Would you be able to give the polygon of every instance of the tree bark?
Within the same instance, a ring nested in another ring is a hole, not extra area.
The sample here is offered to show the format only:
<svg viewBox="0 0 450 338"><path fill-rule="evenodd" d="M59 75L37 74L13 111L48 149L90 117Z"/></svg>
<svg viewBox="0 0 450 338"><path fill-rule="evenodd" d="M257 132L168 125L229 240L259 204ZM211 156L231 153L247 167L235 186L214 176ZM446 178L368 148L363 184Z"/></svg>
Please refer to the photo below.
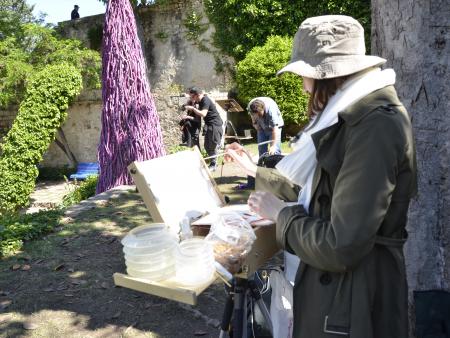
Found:
<svg viewBox="0 0 450 338"><path fill-rule="evenodd" d="M402 101L412 117L417 149L418 179L419 193L410 206L408 226L409 238L405 247L405 252L410 296L412 291L436 289L450 290L450 190L449 178L450 156L450 94L449 71L450 49L450 0L395 0L372 0L372 53L388 59L386 67L393 68L397 74L396 88ZM412 296L409 305L414 308Z"/></svg>

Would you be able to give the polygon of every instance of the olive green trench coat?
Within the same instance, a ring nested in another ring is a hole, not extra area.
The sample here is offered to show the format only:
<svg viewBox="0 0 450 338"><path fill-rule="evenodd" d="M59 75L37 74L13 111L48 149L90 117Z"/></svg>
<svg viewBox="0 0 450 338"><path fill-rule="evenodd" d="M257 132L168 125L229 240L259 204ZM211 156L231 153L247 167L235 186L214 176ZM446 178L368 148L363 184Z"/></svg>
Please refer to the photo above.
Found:
<svg viewBox="0 0 450 338"><path fill-rule="evenodd" d="M337 124L318 132L312 136L317 152L318 165L313 182L313 194L308 212L300 205L285 207L280 213L277 220L277 240L282 248L300 257L301 263L297 272L294 289L294 338L327 338L343 336L354 338L408 338L407 291L403 245L406 239L405 229L409 202L416 192L416 175L415 152L410 117L398 99L393 86L388 86L370 94L341 112ZM284 178L274 169L258 168L256 178L256 190L271 191L284 200L297 200L298 188Z"/></svg>

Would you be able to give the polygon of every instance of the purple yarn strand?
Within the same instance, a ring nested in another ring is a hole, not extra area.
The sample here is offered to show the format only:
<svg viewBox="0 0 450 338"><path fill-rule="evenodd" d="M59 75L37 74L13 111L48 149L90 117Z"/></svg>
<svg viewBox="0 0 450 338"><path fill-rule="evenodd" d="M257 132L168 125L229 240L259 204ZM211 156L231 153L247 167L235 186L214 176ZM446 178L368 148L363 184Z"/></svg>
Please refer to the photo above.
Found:
<svg viewBox="0 0 450 338"><path fill-rule="evenodd" d="M143 161L165 155L159 118L147 78L144 58L138 36L134 14L129 0L110 0L107 7L103 32L102 77L102 93L103 105L101 122L102 126L98 151L98 157L100 168L100 174L97 189L98 194L116 186L132 184L132 179L126 167L134 161Z"/></svg>

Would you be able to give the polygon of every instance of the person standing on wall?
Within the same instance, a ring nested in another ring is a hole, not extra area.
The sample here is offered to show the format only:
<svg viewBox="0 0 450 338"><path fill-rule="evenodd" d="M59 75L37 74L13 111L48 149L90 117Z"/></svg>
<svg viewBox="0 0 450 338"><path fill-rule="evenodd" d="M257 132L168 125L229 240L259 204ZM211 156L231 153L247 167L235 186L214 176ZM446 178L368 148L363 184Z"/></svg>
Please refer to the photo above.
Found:
<svg viewBox="0 0 450 338"><path fill-rule="evenodd" d="M258 144L267 141L273 141L269 143L258 145L258 153L259 157L266 153L272 155L277 154L281 154L281 133L284 122L281 113L277 104L274 100L269 97L258 97L251 100L248 105L247 109L251 117L253 126L257 132L257 140ZM254 189L255 185L255 179L251 176L247 176L247 184L240 184L235 188L240 189Z"/></svg>
<svg viewBox="0 0 450 338"><path fill-rule="evenodd" d="M71 20L75 20L80 18L80 16L78 12L79 7L78 5L74 5L74 8L71 13Z"/></svg>
<svg viewBox="0 0 450 338"><path fill-rule="evenodd" d="M217 109L215 103L198 88L196 87L189 88L189 95L192 102L198 103L198 108L192 105L185 105L186 110L190 111L203 118L204 122L204 127L203 131L204 137L204 147L209 157L216 155L222 139L223 131L223 122ZM212 158L208 168L212 171L215 171L217 166L216 158Z"/></svg>

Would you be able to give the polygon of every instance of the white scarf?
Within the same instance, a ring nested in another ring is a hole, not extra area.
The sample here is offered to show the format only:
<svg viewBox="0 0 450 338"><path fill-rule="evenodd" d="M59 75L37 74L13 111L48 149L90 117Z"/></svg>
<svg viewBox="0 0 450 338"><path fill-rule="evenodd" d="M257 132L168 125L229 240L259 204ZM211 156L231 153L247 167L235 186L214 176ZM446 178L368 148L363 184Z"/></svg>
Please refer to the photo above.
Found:
<svg viewBox="0 0 450 338"><path fill-rule="evenodd" d="M338 113L344 110L349 106L371 93L382 88L395 83L395 72L391 69L382 70L379 68L370 68L370 69L359 73L348 79L336 93L329 100L318 121L311 123L301 135L298 141L292 145L294 150L291 154L284 157L276 166L278 171L292 182L302 187L298 200L298 203L303 205L308 211L312 193L312 182L317 164L316 151L311 135L338 122Z"/></svg>
<svg viewBox="0 0 450 338"><path fill-rule="evenodd" d="M338 122L338 113L342 111L346 108L374 91L395 83L395 72L391 69L382 70L379 68L370 68L353 76L346 81L342 86L329 100L327 105L317 121L312 121L305 129L297 142L293 144L294 151L290 154L284 157L276 166L277 170L288 179L302 188L298 197L298 204L302 205L308 211L312 195L312 182L317 164L316 151L311 135ZM293 284L300 260L297 256L291 254L286 251L284 252L285 268L285 277Z"/></svg>

